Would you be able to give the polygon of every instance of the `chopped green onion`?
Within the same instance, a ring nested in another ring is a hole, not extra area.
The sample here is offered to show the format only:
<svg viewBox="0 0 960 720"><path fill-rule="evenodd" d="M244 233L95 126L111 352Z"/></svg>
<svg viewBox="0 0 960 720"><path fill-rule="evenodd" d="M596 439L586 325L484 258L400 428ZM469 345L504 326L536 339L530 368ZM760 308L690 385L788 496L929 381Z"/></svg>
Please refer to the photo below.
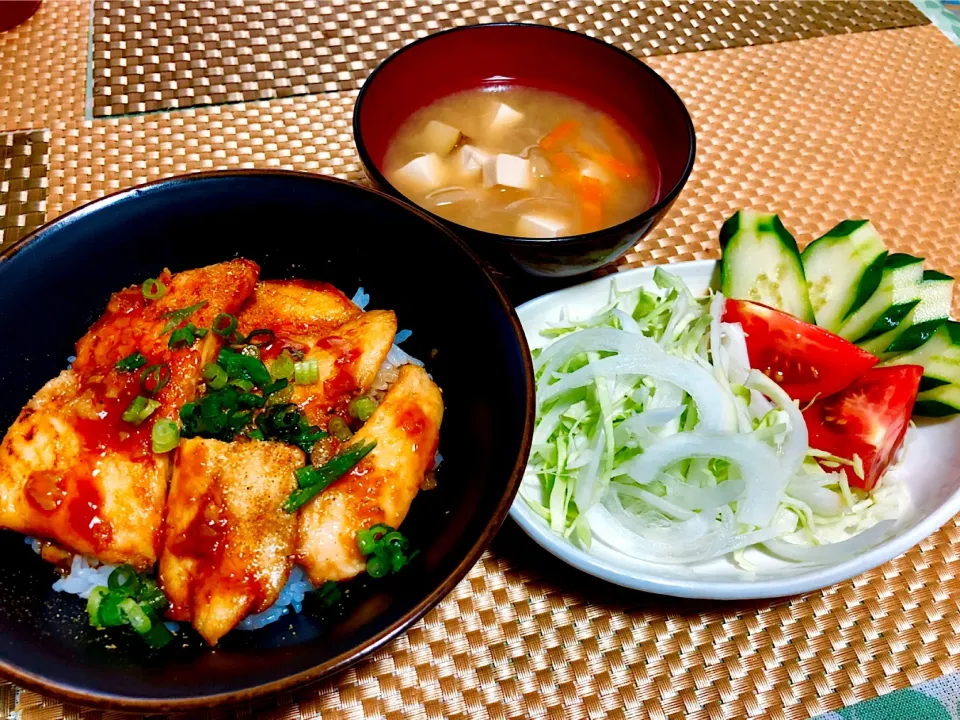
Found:
<svg viewBox="0 0 960 720"><path fill-rule="evenodd" d="M389 560L386 556L379 554L375 554L368 559L366 567L368 574L375 579L381 578L389 573L391 569L391 564Z"/></svg>
<svg viewBox="0 0 960 720"><path fill-rule="evenodd" d="M260 329L255 329L248 334L244 342L248 345L258 346L262 347L272 344L276 338L274 331L266 328L262 328Z"/></svg>
<svg viewBox="0 0 960 720"><path fill-rule="evenodd" d="M172 331L168 344L169 349L179 349L192 347L196 340L205 336L208 331L202 328L197 328L193 323L189 323L184 327Z"/></svg>
<svg viewBox="0 0 960 720"><path fill-rule="evenodd" d="M374 578L379 578L391 573L397 573L417 555L417 550L407 556L410 544L408 539L400 532L385 524L377 524L365 530L358 531L356 537L358 548L363 556L367 557L367 573Z"/></svg>
<svg viewBox="0 0 960 720"><path fill-rule="evenodd" d="M138 350L117 362L114 367L119 371L124 372L132 372L142 367L147 364L147 358Z"/></svg>
<svg viewBox="0 0 960 720"><path fill-rule="evenodd" d="M268 393L266 389L264 391L267 405L286 404L290 401L293 395L294 388L290 384L277 390L273 390Z"/></svg>
<svg viewBox="0 0 960 720"><path fill-rule="evenodd" d="M150 619L138 603L132 598L128 597L121 602L119 606L120 611L131 626L138 634L143 635L150 631L152 624Z"/></svg>
<svg viewBox="0 0 960 720"><path fill-rule="evenodd" d="M358 443L343 450L326 464L318 468L302 468L296 472L300 487L291 494L282 506L285 512L292 513L304 505L342 476L354 468L376 445L375 440L364 443Z"/></svg>
<svg viewBox="0 0 960 720"><path fill-rule="evenodd" d="M250 408L263 408L265 401L262 396L251 393L244 393L237 399L241 407Z"/></svg>
<svg viewBox="0 0 960 720"><path fill-rule="evenodd" d="M112 591L118 590L123 592L128 595L134 595L140 590L140 580L136 571L132 566L125 564L119 566L112 571L108 577L108 588Z"/></svg>
<svg viewBox="0 0 960 720"><path fill-rule="evenodd" d="M146 644L152 648L157 649L163 648L172 641L173 635L162 622L157 621L153 623L149 631L141 635Z"/></svg>
<svg viewBox="0 0 960 720"><path fill-rule="evenodd" d="M249 392L255 387L253 383L248 380L240 378L230 379L228 384L239 389L244 392Z"/></svg>
<svg viewBox="0 0 960 720"><path fill-rule="evenodd" d="M141 576L130 565L122 565L112 571L107 580L107 586L99 586L92 589L87 605L90 624L97 628L129 626L140 635L149 646L159 648L169 643L172 636L157 615L168 607L169 602L154 579Z"/></svg>
<svg viewBox="0 0 960 720"><path fill-rule="evenodd" d="M378 524L368 529L358 531L356 535L359 549L364 556L371 554L376 549L377 541L377 536L390 532L389 526Z"/></svg>
<svg viewBox="0 0 960 720"><path fill-rule="evenodd" d="M249 380L259 387L263 387L271 383L271 377L264 364L257 358L247 356L225 348L219 352L217 362L227 373L230 378L239 378Z"/></svg>
<svg viewBox="0 0 960 720"><path fill-rule="evenodd" d="M309 465L296 469L295 475L298 482L298 486L302 488L311 486L321 481L321 477L317 469L310 465Z"/></svg>
<svg viewBox="0 0 960 720"><path fill-rule="evenodd" d="M286 378L281 378L262 388L263 393L265 397L275 394L288 388L289 384L289 380Z"/></svg>
<svg viewBox="0 0 960 720"><path fill-rule="evenodd" d="M168 320L161 332L161 336L166 334L174 329L194 313L208 304L206 300L191 306L171 311L163 314L161 318Z"/></svg>
<svg viewBox="0 0 960 720"><path fill-rule="evenodd" d="M151 578L143 578L141 582L140 602L145 611L149 611L157 613L161 613L169 606L169 601L159 587L156 581Z"/></svg>
<svg viewBox="0 0 960 720"><path fill-rule="evenodd" d="M150 278L143 282L141 290L143 297L147 300L157 300L163 297L168 292L166 287L158 278Z"/></svg>
<svg viewBox="0 0 960 720"><path fill-rule="evenodd" d="M172 420L166 419L158 419L155 423L152 430L152 449L154 453L163 453L168 452L176 448L179 444L180 436L180 432L178 424Z"/></svg>
<svg viewBox="0 0 960 720"><path fill-rule="evenodd" d="M372 399L365 396L361 396L351 401L348 406L348 411L350 415L358 419L362 422L366 422L370 418L377 407L377 403Z"/></svg>
<svg viewBox="0 0 960 720"><path fill-rule="evenodd" d="M251 439L260 441L264 441L265 437L262 431L257 428L255 428L247 431L246 435Z"/></svg>
<svg viewBox="0 0 960 720"><path fill-rule="evenodd" d="M343 594L338 585L335 581L328 580L317 590L320 601L326 607L332 607L340 602Z"/></svg>
<svg viewBox="0 0 960 720"><path fill-rule="evenodd" d="M160 407L160 403L153 399L148 399L138 394L122 414L121 419L134 425L139 425Z"/></svg>
<svg viewBox="0 0 960 720"><path fill-rule="evenodd" d="M331 435L342 442L349 440L353 435L353 433L347 424L342 418L334 416L329 420L328 429Z"/></svg>
<svg viewBox="0 0 960 720"><path fill-rule="evenodd" d="M319 368L317 359L311 359L295 363L294 368L295 383L299 385L309 385L317 382L319 378Z"/></svg>
<svg viewBox="0 0 960 720"><path fill-rule="evenodd" d="M127 598L123 593L109 592L102 599L99 607L98 618L100 627L118 627L125 624L125 619L119 605Z"/></svg>
<svg viewBox="0 0 960 720"><path fill-rule="evenodd" d="M226 371L218 365L214 363L208 363L204 368L202 372L202 377L208 388L215 390L219 390L226 386L228 379Z"/></svg>
<svg viewBox="0 0 960 720"><path fill-rule="evenodd" d="M140 381L141 390L150 395L156 395L161 389L167 385L171 377L171 367L166 363L149 365L141 374Z"/></svg>
<svg viewBox="0 0 960 720"><path fill-rule="evenodd" d="M102 600L108 595L109 591L107 587L101 586L96 586L91 591L88 599L87 610L90 624L95 627L102 627L99 619Z"/></svg>
<svg viewBox="0 0 960 720"><path fill-rule="evenodd" d="M214 320L212 326L212 330L218 335L224 338L230 338L234 333L238 325L238 320L235 316L224 312L217 315Z"/></svg>
<svg viewBox="0 0 960 720"><path fill-rule="evenodd" d="M295 363L292 356L287 350L283 350L280 355L271 365L270 370L271 376L275 379L284 379L289 380L295 375Z"/></svg>

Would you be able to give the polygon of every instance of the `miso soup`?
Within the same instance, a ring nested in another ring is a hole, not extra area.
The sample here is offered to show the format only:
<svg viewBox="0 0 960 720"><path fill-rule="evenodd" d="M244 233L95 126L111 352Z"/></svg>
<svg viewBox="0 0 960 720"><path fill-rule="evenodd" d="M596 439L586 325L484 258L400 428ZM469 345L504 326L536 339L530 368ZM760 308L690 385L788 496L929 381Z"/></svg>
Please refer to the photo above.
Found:
<svg viewBox="0 0 960 720"><path fill-rule="evenodd" d="M442 217L472 228L504 235L537 238L565 237L616 225L642 212L656 201L659 173L638 142L608 115L567 96L533 88L519 87L503 89L478 89L447 96L413 114L392 139L385 158L386 178L408 199Z"/></svg>

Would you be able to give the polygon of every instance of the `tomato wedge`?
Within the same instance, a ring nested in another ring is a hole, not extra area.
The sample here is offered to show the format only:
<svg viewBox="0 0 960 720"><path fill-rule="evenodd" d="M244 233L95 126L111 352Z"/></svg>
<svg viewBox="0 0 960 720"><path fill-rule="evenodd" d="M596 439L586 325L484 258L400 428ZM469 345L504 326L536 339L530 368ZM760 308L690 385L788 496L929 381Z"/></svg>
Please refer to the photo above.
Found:
<svg viewBox="0 0 960 720"><path fill-rule="evenodd" d="M845 388L878 362L878 358L843 338L822 328L802 321L788 314L758 303L747 301L727 299L722 320L729 323L740 323L745 331L750 364L779 384L792 398L804 402L831 395Z"/></svg>
<svg viewBox="0 0 960 720"><path fill-rule="evenodd" d="M846 459L853 459L854 453L862 460L864 477L860 478L851 466L843 466L851 486L871 490L893 459L906 432L923 373L923 367L914 365L871 368L859 379L842 392L815 402L803 412L808 429L810 446Z"/></svg>

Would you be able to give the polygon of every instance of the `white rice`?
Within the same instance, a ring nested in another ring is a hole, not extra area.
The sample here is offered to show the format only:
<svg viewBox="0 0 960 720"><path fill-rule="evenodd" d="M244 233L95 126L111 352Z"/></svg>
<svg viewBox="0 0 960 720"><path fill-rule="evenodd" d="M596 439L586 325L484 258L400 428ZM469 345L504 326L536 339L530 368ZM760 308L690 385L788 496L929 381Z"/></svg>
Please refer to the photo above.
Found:
<svg viewBox="0 0 960 720"><path fill-rule="evenodd" d="M113 565L93 565L83 556L75 555L72 560L70 571L67 575L57 580L52 586L55 591L77 595L82 598L87 599L94 588L100 586L107 586L110 574L117 567Z"/></svg>
<svg viewBox="0 0 960 720"><path fill-rule="evenodd" d="M271 607L261 613L248 616L237 626L239 630L249 631L256 630L279 620L290 613L291 609L296 613L301 613L303 600L306 594L314 589L301 567L294 566L286 583L281 590L277 600Z"/></svg>
<svg viewBox="0 0 960 720"><path fill-rule="evenodd" d="M351 300L361 311L365 310L369 303L370 299L370 295L364 292L364 289L361 285L358 289Z"/></svg>

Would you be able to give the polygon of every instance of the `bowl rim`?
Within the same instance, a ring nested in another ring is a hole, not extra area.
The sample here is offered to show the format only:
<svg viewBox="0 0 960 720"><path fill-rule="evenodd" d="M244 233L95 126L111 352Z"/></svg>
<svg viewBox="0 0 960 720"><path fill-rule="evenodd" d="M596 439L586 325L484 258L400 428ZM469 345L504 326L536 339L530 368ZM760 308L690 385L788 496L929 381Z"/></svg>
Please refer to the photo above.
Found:
<svg viewBox="0 0 960 720"><path fill-rule="evenodd" d="M694 167L696 155L696 132L691 113L672 85L651 67L639 58L621 48L589 35L564 28L533 23L503 22L499 23L477 23L450 28L424 36L398 49L383 60L365 80L354 104L352 127L355 144L364 169L378 187L386 188L387 192L405 200L430 217L453 228L466 237L481 237L486 241L526 244L572 245L586 243L609 234L624 235L637 225L653 220L673 203L688 181ZM683 112L686 133L689 138L689 152L682 172L672 187L647 209L615 225L588 232L554 238L527 238L496 233L467 226L444 218L414 203L389 182L373 160L367 148L360 128L363 102L370 87L384 68L401 55L435 38L453 33L479 30L486 28L524 28L574 36L602 46L631 60L665 90L679 105Z"/></svg>
<svg viewBox="0 0 960 720"><path fill-rule="evenodd" d="M0 253L0 266L24 249L42 242L53 232L116 203L164 188L208 180L251 177L276 177L331 183L387 200L436 227L478 267L508 319L519 346L523 368L525 413L520 449L508 479L506 490L466 555L437 587L433 588L423 599L396 621L352 649L300 672L271 682L254 685L238 690L176 698L122 697L83 689L71 684L51 681L0 658L0 675L24 687L68 701L96 708L158 712L195 710L218 706L234 705L304 685L341 671L366 658L404 632L442 601L477 563L504 522L519 488L531 447L534 422L534 375L530 351L515 308L497 282L489 273L472 249L448 228L420 209L378 190L345 180L301 171L262 169L237 169L209 171L167 177L114 192L88 202L45 223L9 248Z"/></svg>

